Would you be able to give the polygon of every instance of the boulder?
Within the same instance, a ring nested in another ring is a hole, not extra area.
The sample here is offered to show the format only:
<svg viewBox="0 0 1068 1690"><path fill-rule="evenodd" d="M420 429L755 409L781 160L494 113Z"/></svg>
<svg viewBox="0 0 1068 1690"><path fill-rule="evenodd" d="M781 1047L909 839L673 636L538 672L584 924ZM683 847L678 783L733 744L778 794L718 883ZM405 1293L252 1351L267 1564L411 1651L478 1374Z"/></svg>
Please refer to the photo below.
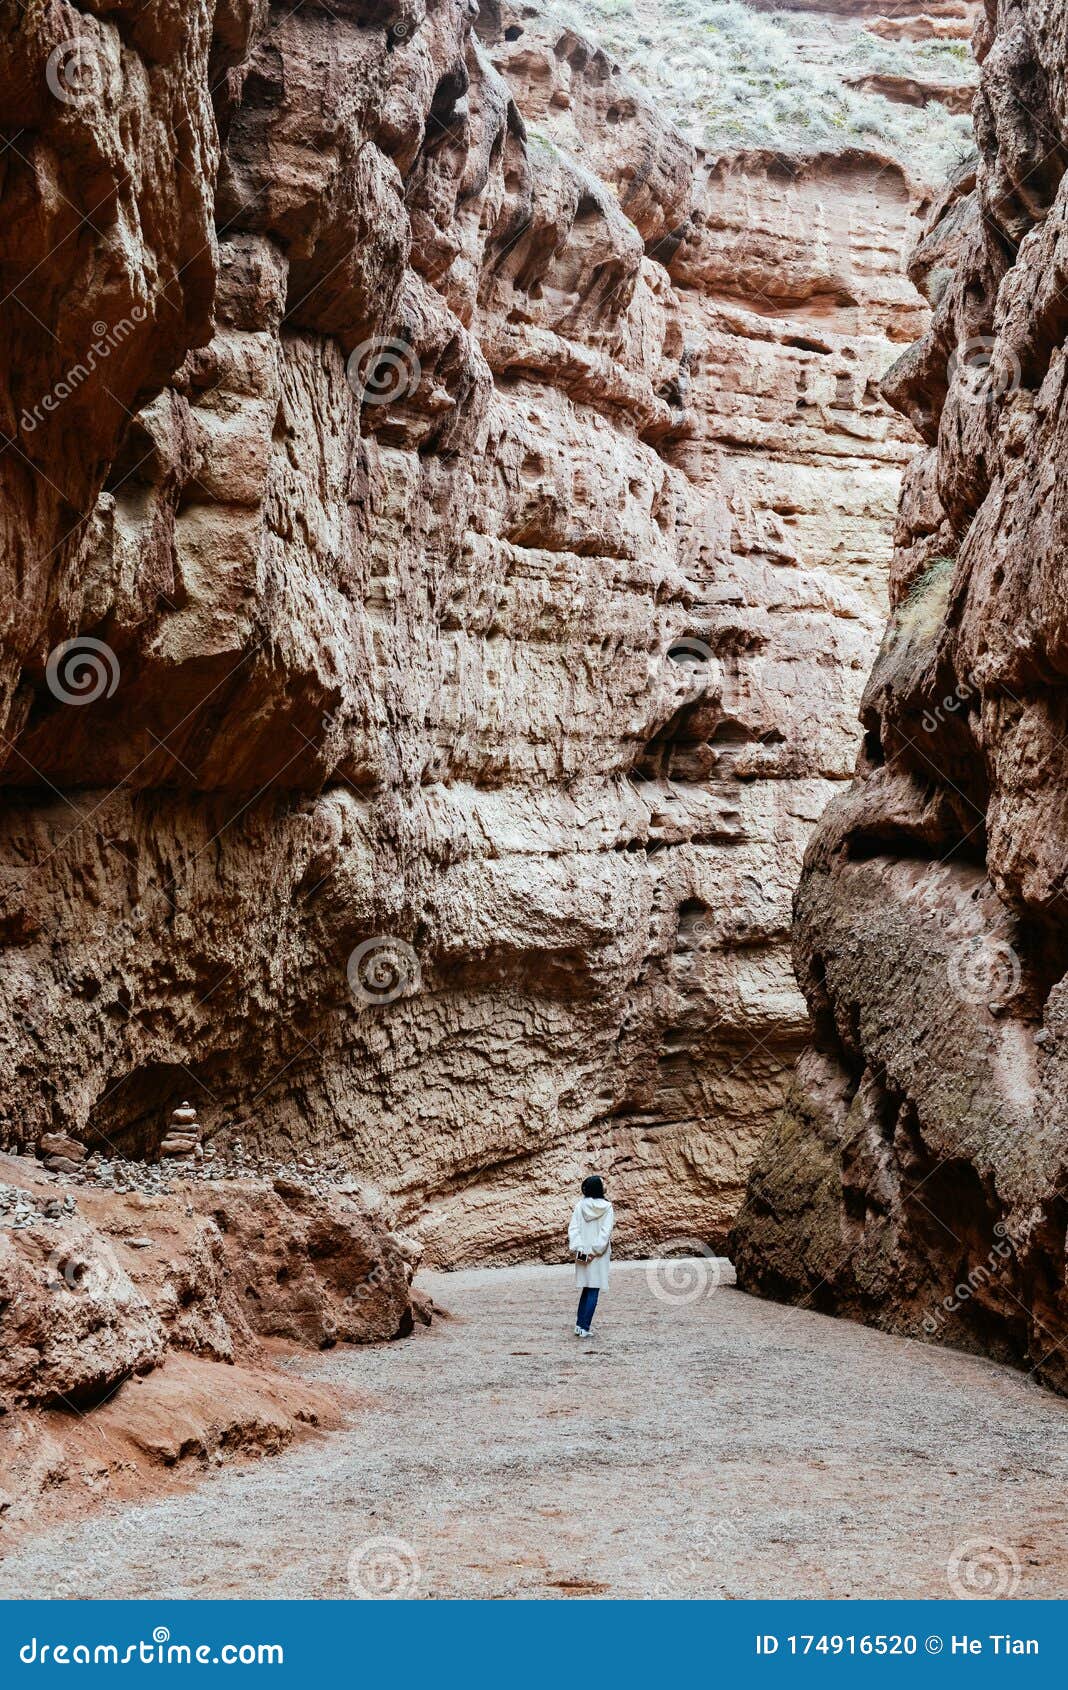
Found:
<svg viewBox="0 0 1068 1690"><path fill-rule="evenodd" d="M82 1163L88 1155L87 1147L79 1141L67 1135L58 1133L45 1133L39 1138L37 1148L40 1158L60 1157L72 1163Z"/></svg>

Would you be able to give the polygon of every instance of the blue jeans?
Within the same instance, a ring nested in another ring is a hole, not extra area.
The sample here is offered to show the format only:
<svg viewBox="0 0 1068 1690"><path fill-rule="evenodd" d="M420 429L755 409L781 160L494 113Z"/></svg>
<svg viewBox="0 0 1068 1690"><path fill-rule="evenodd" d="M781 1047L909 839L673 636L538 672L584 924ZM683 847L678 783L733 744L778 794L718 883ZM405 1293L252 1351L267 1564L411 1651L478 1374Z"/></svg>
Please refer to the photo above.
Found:
<svg viewBox="0 0 1068 1690"><path fill-rule="evenodd" d="M581 1291L576 1319L578 1327L585 1331L589 1331L599 1295L599 1289L594 1287L586 1287Z"/></svg>

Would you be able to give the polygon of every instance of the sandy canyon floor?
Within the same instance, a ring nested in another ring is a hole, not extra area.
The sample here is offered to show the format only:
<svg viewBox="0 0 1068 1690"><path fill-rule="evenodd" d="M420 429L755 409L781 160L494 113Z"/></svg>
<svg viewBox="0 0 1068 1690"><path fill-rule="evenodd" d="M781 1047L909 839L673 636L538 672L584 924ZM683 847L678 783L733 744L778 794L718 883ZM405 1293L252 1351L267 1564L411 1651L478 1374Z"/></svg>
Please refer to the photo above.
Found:
<svg viewBox="0 0 1068 1690"><path fill-rule="evenodd" d="M954 1593L1052 1599L1068 1589L1068 1526L1062 1504L1068 1473L1068 1405L1024 1376L985 1361L747 1297L732 1287L726 1264L694 1263L665 1284L662 1264L617 1264L589 1342L573 1337L571 1269L534 1267L425 1276L452 1318L395 1345L329 1351L298 1367L357 1395L349 1426L280 1457L209 1475L196 1488L149 1505L118 1508L23 1541L0 1571L0 1596L340 1598L389 1592L422 1597L947 1597Z"/></svg>

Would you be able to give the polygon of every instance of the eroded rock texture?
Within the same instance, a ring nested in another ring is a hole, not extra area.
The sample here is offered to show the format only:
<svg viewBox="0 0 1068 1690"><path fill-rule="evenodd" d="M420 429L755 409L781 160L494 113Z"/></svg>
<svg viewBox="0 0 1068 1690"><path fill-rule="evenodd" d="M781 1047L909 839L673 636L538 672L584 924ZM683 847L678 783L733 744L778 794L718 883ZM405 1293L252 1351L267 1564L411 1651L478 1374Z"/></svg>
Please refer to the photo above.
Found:
<svg viewBox="0 0 1068 1690"><path fill-rule="evenodd" d="M331 1150L384 1189L436 1262L556 1252L572 1180L595 1165L609 1176L630 1249L678 1236L721 1239L807 1026L786 953L790 895L809 828L849 769L852 722L881 619L889 521L914 437L878 394L893 348L923 330L926 306L899 271L920 195L895 162L859 152L798 162L769 152L704 162L586 40L495 6L391 0L300 7L120 0L101 16L2 8L3 304L5 798L0 824L0 1065L9 1144L54 1128L134 1154L153 1152L174 1102L192 1095L208 1133L267 1154Z"/></svg>
<svg viewBox="0 0 1068 1690"><path fill-rule="evenodd" d="M190 1183L169 1196L79 1188L76 1210L47 1218L39 1210L62 1191L24 1157L0 1158L0 1174L25 1213L7 1213L0 1237L0 1307L4 1355L0 1365L0 1413L33 1405L82 1408L110 1398L126 1379L152 1371L172 1352L183 1351L213 1362L260 1359L260 1339L280 1339L315 1350L340 1342L383 1342L413 1331L410 1284L418 1257L409 1244L369 1217L354 1198L339 1192L325 1199L294 1182L279 1181L278 1192L248 1180L204 1187Z"/></svg>
<svg viewBox="0 0 1068 1690"><path fill-rule="evenodd" d="M410 1286L419 1255L409 1240L389 1232L355 1195L317 1192L300 1179L184 1181L155 1192L74 1182L29 1157L0 1157L0 1536L90 1504L158 1491L173 1468L281 1451L312 1428L338 1425L342 1406L334 1394L279 1368L279 1351L388 1340L411 1334L415 1319L429 1325L432 1307Z"/></svg>
<svg viewBox="0 0 1068 1690"><path fill-rule="evenodd" d="M818 1028L818 1047L801 1065L789 1104L762 1149L735 1240L741 1280L751 1287L1021 1362L1064 1389L1065 1285L1065 790L1064 473L1066 113L1063 7L1025 4L992 8L980 34L981 90L975 113L979 166L961 169L933 210L911 270L937 307L931 331L900 361L885 387L928 442L906 472L891 588L893 612L863 703L864 744L853 786L832 804L809 850L797 908L797 968Z"/></svg>

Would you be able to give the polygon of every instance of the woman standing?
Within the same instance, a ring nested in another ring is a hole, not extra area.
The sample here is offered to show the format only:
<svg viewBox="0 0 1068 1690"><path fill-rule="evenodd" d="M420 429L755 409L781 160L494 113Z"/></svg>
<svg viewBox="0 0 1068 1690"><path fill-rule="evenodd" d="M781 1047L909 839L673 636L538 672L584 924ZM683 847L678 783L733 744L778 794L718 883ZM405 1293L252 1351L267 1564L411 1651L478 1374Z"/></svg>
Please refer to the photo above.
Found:
<svg viewBox="0 0 1068 1690"><path fill-rule="evenodd" d="M575 1205L569 1228L569 1246L576 1263L576 1282L581 1292L578 1308L575 1333L582 1338L588 1337L593 1316L601 1289L607 1291L611 1256L611 1237L615 1222L614 1210L604 1194L603 1182L599 1176L589 1176L582 1182L580 1199Z"/></svg>

